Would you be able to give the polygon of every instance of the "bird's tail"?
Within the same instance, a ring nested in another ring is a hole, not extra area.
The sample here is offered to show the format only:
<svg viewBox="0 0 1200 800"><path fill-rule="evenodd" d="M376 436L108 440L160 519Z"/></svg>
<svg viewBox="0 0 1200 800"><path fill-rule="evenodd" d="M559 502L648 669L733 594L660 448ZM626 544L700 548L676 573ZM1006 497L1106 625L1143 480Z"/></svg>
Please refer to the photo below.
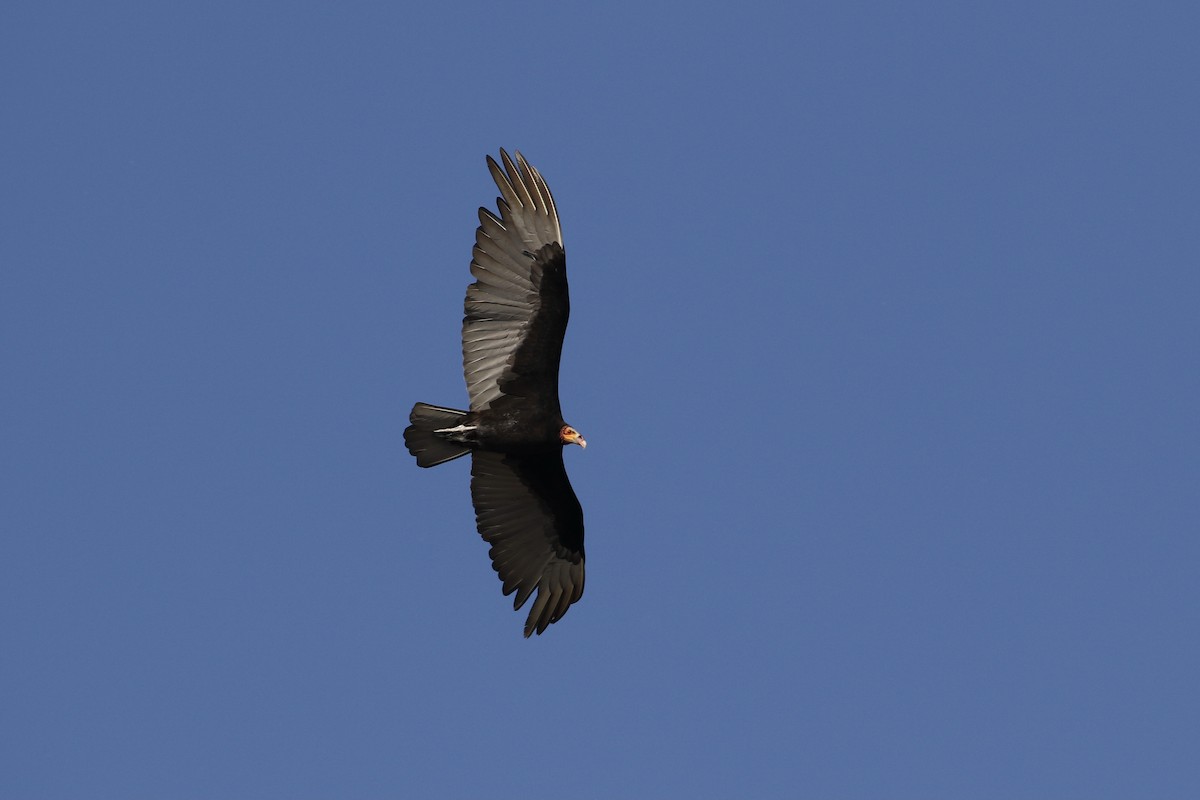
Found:
<svg viewBox="0 0 1200 800"><path fill-rule="evenodd" d="M462 442L449 440L437 432L460 425L467 412L417 402L410 413L410 425L404 432L404 441L409 452L416 458L419 467L431 467L462 456L470 452L470 447Z"/></svg>

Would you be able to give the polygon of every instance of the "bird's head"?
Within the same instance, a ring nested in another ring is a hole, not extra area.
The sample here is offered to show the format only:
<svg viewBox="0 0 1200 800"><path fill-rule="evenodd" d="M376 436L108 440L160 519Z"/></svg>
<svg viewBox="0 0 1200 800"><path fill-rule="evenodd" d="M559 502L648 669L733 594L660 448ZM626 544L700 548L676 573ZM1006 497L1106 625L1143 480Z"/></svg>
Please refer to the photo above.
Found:
<svg viewBox="0 0 1200 800"><path fill-rule="evenodd" d="M586 441L575 429L568 425L564 425L560 431L560 441L565 445L570 444L574 444L578 445L582 448L586 448Z"/></svg>

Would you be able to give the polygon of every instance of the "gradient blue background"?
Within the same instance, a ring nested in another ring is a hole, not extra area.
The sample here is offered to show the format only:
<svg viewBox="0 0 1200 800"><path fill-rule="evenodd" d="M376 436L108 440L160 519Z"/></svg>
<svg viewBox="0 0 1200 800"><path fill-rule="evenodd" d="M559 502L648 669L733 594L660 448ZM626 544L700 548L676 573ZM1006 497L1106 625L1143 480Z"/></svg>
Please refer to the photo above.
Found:
<svg viewBox="0 0 1200 800"><path fill-rule="evenodd" d="M0 796L7 798L649 797L1158 798L1200 796L1200 525L1200 187L1197 7L1191 3L643 4L203 4L22 2L0 10L0 329L1 333ZM547 635L526 642L474 530L466 462L418 471L400 438L413 401L463 405L459 331L477 206L494 202L484 154L520 148L550 181L563 218L574 300L562 374L564 409L592 446L566 455L588 521L588 593Z"/></svg>

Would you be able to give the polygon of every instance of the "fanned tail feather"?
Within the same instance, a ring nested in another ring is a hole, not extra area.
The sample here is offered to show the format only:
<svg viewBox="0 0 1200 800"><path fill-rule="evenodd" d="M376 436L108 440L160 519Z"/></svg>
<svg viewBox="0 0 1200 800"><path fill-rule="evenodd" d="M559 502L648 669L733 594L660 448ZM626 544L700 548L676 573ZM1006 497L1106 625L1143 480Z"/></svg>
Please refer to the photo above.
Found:
<svg viewBox="0 0 1200 800"><path fill-rule="evenodd" d="M416 458L418 466L428 468L458 458L470 452L470 448L463 443L449 440L436 433L437 430L455 427L460 424L467 412L458 410L434 406L418 402L414 406L410 415L410 425L404 432L404 441L409 452Z"/></svg>

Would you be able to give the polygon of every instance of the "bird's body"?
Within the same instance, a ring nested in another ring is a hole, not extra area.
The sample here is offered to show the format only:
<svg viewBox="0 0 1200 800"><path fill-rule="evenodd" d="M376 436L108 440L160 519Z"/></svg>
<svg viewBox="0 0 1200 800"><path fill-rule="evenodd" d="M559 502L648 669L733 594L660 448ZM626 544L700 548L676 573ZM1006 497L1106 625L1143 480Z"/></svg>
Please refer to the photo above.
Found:
<svg viewBox="0 0 1200 800"><path fill-rule="evenodd" d="M502 168L489 157L488 165L502 196L497 201L500 217L481 207L471 268L476 280L467 290L462 336L464 373L470 398L469 412L416 403L404 435L406 446L422 468L472 454L472 494L479 532L492 546L489 552L506 594L517 592L514 607L519 609L536 589L538 593L525 625L526 637L558 620L582 594L584 581L583 514L563 466L562 449L565 444L587 444L563 419L558 396L559 363L569 312L565 254L555 203L542 176L517 153L516 163L501 149Z"/></svg>

